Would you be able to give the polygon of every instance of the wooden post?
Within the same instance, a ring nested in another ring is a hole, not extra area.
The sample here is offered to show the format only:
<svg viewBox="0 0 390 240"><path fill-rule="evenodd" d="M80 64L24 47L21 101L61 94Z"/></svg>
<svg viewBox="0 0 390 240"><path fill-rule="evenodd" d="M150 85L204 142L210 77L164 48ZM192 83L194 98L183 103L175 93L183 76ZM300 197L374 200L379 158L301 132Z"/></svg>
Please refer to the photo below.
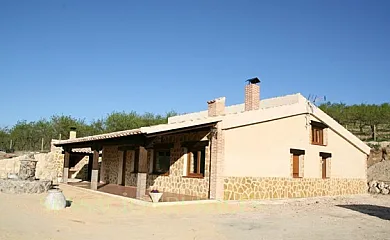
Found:
<svg viewBox="0 0 390 240"><path fill-rule="evenodd" d="M98 163L99 157L99 148L94 148L93 151L93 157L92 168L91 179L91 183L90 188L93 190L97 190L98 181L99 171Z"/></svg>
<svg viewBox="0 0 390 240"><path fill-rule="evenodd" d="M63 183L68 183L69 167L70 153L70 149L65 149L64 160L63 177Z"/></svg>
<svg viewBox="0 0 390 240"><path fill-rule="evenodd" d="M139 170L137 174L137 185L136 198L142 198L146 193L146 189L147 161L147 150L142 146L141 146L136 150L139 153L135 155L137 156L138 154L138 158L136 161L138 160L138 171Z"/></svg>

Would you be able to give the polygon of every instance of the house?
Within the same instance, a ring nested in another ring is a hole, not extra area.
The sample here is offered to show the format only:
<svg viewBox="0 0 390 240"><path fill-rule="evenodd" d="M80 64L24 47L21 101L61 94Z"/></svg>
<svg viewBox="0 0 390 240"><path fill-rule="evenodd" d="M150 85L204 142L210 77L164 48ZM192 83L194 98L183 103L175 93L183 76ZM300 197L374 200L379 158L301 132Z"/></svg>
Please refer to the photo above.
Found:
<svg viewBox="0 0 390 240"><path fill-rule="evenodd" d="M359 194L366 192L366 179L367 159L370 148L338 123L306 99L300 94L296 94L268 99L260 100L260 80L253 77L245 87L245 104L225 106L225 98L220 98L207 102L209 108L205 111L170 117L167 124L60 141L56 144L65 150L63 182L67 183L69 171L69 160L73 148L91 148L93 152L90 158L90 188L96 190L100 184L115 184L136 187L136 197L143 197L149 189L155 188L164 192L195 196L206 199L231 200L285 198L308 197L332 195ZM99 159L99 151L102 151L100 168L98 163Z"/></svg>

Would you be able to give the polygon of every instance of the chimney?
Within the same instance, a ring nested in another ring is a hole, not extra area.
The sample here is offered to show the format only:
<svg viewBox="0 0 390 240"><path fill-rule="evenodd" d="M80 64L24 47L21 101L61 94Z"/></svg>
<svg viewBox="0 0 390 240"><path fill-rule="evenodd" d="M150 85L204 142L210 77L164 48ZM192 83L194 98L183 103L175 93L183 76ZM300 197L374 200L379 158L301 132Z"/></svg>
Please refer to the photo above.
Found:
<svg viewBox="0 0 390 240"><path fill-rule="evenodd" d="M221 97L207 102L208 104L208 116L211 117L219 116L224 114L225 112L225 97Z"/></svg>
<svg viewBox="0 0 390 240"><path fill-rule="evenodd" d="M248 80L247 79L248 84L245 87L245 111L257 110L259 109L260 101L260 85L257 84L260 83L260 80L256 77Z"/></svg>
<svg viewBox="0 0 390 240"><path fill-rule="evenodd" d="M71 127L70 130L69 135L69 139L75 139L76 137L76 127Z"/></svg>

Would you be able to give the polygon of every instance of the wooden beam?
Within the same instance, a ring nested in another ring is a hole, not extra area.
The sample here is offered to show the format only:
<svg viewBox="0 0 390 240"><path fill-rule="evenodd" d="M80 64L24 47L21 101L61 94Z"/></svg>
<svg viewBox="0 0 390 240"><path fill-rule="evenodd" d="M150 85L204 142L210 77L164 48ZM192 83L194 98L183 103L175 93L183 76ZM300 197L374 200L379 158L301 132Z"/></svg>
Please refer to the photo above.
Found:
<svg viewBox="0 0 390 240"><path fill-rule="evenodd" d="M91 183L90 188L93 190L97 190L98 179L99 173L99 167L98 163L99 157L99 150L95 148L93 151L93 157L92 168L91 179Z"/></svg>
<svg viewBox="0 0 390 240"><path fill-rule="evenodd" d="M63 183L68 183L69 167L70 158L70 154L69 149L66 149L65 151L64 158L63 175Z"/></svg>
<svg viewBox="0 0 390 240"><path fill-rule="evenodd" d="M141 173L146 173L148 172L147 159L147 150L142 146L141 145L138 149L138 161L139 159L138 166L138 172Z"/></svg>

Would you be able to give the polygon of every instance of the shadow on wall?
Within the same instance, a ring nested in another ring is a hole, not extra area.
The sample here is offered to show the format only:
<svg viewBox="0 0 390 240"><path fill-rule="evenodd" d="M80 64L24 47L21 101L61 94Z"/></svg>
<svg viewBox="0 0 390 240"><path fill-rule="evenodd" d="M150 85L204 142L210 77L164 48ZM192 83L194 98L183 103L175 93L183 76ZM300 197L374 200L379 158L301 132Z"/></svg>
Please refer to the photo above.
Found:
<svg viewBox="0 0 390 240"><path fill-rule="evenodd" d="M375 205L361 204L357 204L355 205L338 205L336 206L340 207L355 211L372 216L377 217L384 220L390 220L390 207L379 206Z"/></svg>

